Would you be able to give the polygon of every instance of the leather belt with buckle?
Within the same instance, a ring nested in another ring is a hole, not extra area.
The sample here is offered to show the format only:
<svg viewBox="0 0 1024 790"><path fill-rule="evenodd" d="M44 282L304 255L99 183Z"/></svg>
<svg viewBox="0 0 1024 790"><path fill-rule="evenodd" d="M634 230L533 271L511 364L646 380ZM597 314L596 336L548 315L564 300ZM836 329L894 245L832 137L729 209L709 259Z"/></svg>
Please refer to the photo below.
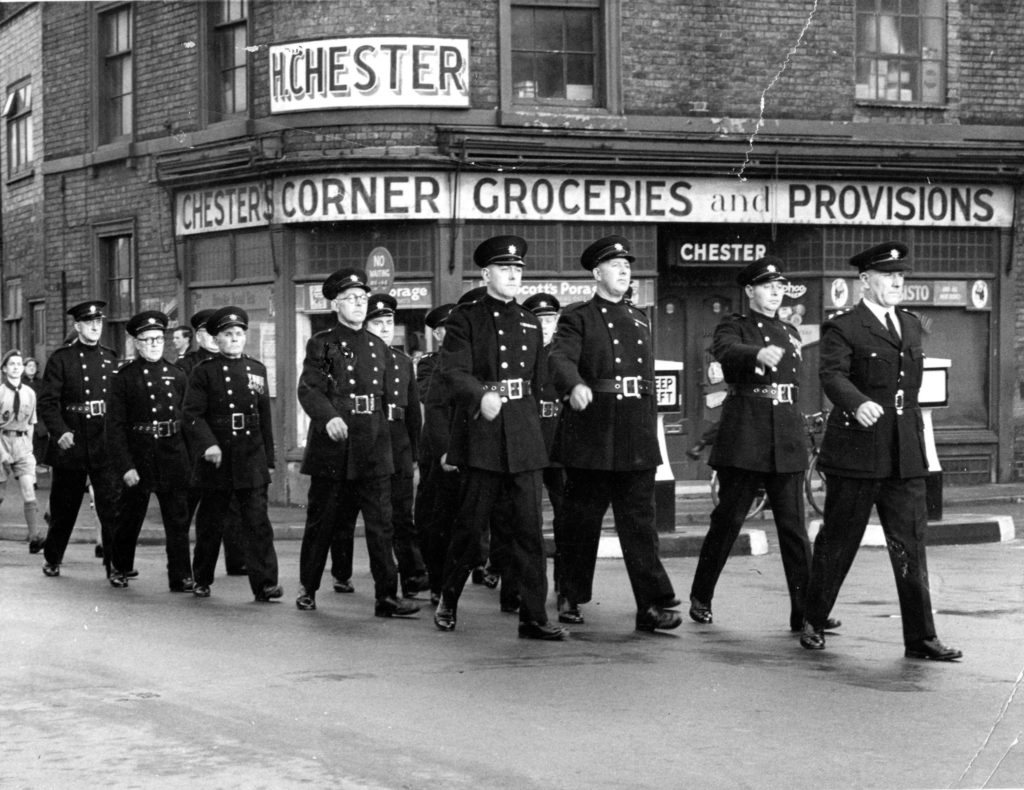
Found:
<svg viewBox="0 0 1024 790"><path fill-rule="evenodd" d="M775 404L794 404L794 396L799 388L797 384L777 384L773 384L748 387L742 387L730 386L729 394L746 397L755 397L769 399Z"/></svg>
<svg viewBox="0 0 1024 790"><path fill-rule="evenodd" d="M511 400L517 400L529 395L532 393L531 381L520 378L515 379L507 379L495 382L483 382L483 387L485 391L497 392L502 397Z"/></svg>
<svg viewBox="0 0 1024 790"><path fill-rule="evenodd" d="M389 403L387 404L388 420L393 421L400 421L404 419L405 413L405 408L401 406Z"/></svg>
<svg viewBox="0 0 1024 790"><path fill-rule="evenodd" d="M242 430L248 427L258 427L260 424L259 414L252 414L238 413L236 412L227 417L219 418L214 418L209 421L211 425L218 427L230 427L231 430Z"/></svg>
<svg viewBox="0 0 1024 790"><path fill-rule="evenodd" d="M170 437L178 433L181 429L181 420L167 420L165 421L158 421L135 423L132 425L132 429L137 432L146 433L157 438L163 438Z"/></svg>
<svg viewBox="0 0 1024 790"><path fill-rule="evenodd" d="M83 403L76 403L64 405L64 409L69 412L83 414L87 417L100 416L104 416L106 409L106 404L104 400L94 400Z"/></svg>
<svg viewBox="0 0 1024 790"><path fill-rule="evenodd" d="M541 400L540 405L541 409L540 414L540 418L556 418L560 413L562 406L560 402L546 401Z"/></svg>
<svg viewBox="0 0 1024 790"><path fill-rule="evenodd" d="M371 394L367 395L356 395L351 395L353 405L350 414L363 415L368 415L373 413L376 409L378 405L378 400L376 396Z"/></svg>
<svg viewBox="0 0 1024 790"><path fill-rule="evenodd" d="M2 434L9 436L27 436L30 432L26 430L16 430L2 429Z"/></svg>
<svg viewBox="0 0 1024 790"><path fill-rule="evenodd" d="M612 393L625 397L638 398L642 395L650 395L655 389L652 381L643 379L639 376L624 376L613 379L598 379L587 383L593 392Z"/></svg>
<svg viewBox="0 0 1024 790"><path fill-rule="evenodd" d="M915 397L908 397L902 388L897 390L894 396L892 408L896 411L897 415L902 415L905 409L915 408L919 405Z"/></svg>

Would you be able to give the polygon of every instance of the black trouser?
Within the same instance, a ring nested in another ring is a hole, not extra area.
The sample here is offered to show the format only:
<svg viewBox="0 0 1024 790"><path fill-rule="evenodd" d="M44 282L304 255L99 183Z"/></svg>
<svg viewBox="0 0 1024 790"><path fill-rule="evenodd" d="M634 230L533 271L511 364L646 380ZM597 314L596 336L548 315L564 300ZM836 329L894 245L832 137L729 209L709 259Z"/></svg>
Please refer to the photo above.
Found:
<svg viewBox="0 0 1024 790"><path fill-rule="evenodd" d="M892 566L900 605L904 642L908 644L936 637L930 597L924 536L927 520L926 487L924 478L857 479L827 473L824 523L815 540L806 609L806 620L816 628L822 628L833 607L859 547L873 506L877 508Z"/></svg>
<svg viewBox="0 0 1024 790"><path fill-rule="evenodd" d="M88 485L92 486L96 515L100 524L105 566L109 572L111 558L112 538L116 516L119 484L110 467L76 469L53 466L49 501L50 517L49 531L44 546L44 556L46 563L53 565L61 564Z"/></svg>
<svg viewBox="0 0 1024 790"><path fill-rule="evenodd" d="M501 540L509 546L511 573L518 587L520 620L546 623L548 619L545 607L547 591L546 564L541 524L541 479L537 471L510 474L470 468L462 471L460 503L445 564L442 593L447 603L455 605L473 568L483 564L482 534L493 526L497 530L502 530ZM491 519L499 502L505 510L500 519Z"/></svg>
<svg viewBox="0 0 1024 790"><path fill-rule="evenodd" d="M241 529L241 519L237 501L232 500L225 514L222 536L225 570L231 574L237 574L245 572L245 553L244 542ZM188 492L188 520L190 524L204 493L204 489L191 488Z"/></svg>
<svg viewBox="0 0 1024 790"><path fill-rule="evenodd" d="M553 567L553 577L556 590L560 589L561 546L565 539L564 529L564 500L565 474L563 466L549 466L543 470L542 478L553 512L552 526L555 548Z"/></svg>
<svg viewBox="0 0 1024 790"><path fill-rule="evenodd" d="M169 585L175 586L192 577L189 538L189 520L187 491L182 490L154 491L144 480L140 480L135 486L122 486L113 539L112 566L119 571L128 572L133 568L137 543L147 512L151 494L155 493L159 503L164 530Z"/></svg>
<svg viewBox="0 0 1024 790"><path fill-rule="evenodd" d="M573 603L580 604L590 601L598 548L604 515L611 503L617 534L638 611L674 598L673 587L660 560L657 533L654 526L654 493L655 469L632 471L607 471L567 467L564 506L565 534L560 593Z"/></svg>
<svg viewBox="0 0 1024 790"><path fill-rule="evenodd" d="M362 513L371 572L375 587L375 596L378 600L397 595L397 571L393 550L393 533L389 475L346 480L313 476L309 487L307 516L300 554L300 582L307 592L312 595L319 589L328 554L332 553L332 576L342 582L352 577L352 553L357 516Z"/></svg>
<svg viewBox="0 0 1024 790"><path fill-rule="evenodd" d="M450 545L453 525L459 508L460 482L461 474L456 470L444 471L438 458L433 458L426 472L426 485L432 492L432 505L420 527L425 540L426 548L424 555L432 593L439 594L443 583L445 563Z"/></svg>
<svg viewBox="0 0 1024 790"><path fill-rule="evenodd" d="M709 529L703 542L690 594L703 603L710 605L719 578L753 501L762 485L770 503L778 535L781 557L791 600L790 627L800 628L804 618L804 608L811 561L811 546L806 532L803 493L804 472L786 473L763 473L729 467L717 468L719 487L719 503L711 513Z"/></svg>
<svg viewBox="0 0 1024 790"><path fill-rule="evenodd" d="M413 517L413 498L414 490L412 473L403 471L393 474L390 478L393 534L393 547L398 571L404 583L408 579L424 576L425 566L419 543L418 526Z"/></svg>
<svg viewBox="0 0 1024 790"><path fill-rule="evenodd" d="M232 502L236 499L240 515L245 564L253 593L258 594L267 586L278 584L278 563L273 541L273 531L267 512L267 485L243 489L205 489L200 500L196 517L196 540L193 563L194 580L197 585L212 585L223 534L224 522Z"/></svg>

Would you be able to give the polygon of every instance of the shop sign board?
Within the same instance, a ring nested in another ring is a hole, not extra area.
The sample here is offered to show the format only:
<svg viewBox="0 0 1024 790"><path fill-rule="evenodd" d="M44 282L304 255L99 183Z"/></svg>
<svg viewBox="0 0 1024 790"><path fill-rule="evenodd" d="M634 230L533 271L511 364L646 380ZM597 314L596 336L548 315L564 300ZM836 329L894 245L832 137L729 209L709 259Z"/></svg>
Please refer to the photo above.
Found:
<svg viewBox="0 0 1024 790"><path fill-rule="evenodd" d="M991 310L991 290L987 280L976 280L972 282L961 280L925 280L914 279L905 281L904 290L904 297L900 305L907 308L920 307L957 307L972 310ZM834 278L825 295L825 310L845 309L853 307L861 299L862 285L859 279Z"/></svg>
<svg viewBox="0 0 1024 790"><path fill-rule="evenodd" d="M396 299L398 309L414 309L425 310L433 307L433 284L427 280L397 281L385 290ZM298 310L312 312L322 312L331 310L331 303L322 296L322 283L296 285L296 305Z"/></svg>
<svg viewBox="0 0 1024 790"><path fill-rule="evenodd" d="M367 284L373 293L389 289L393 285L394 275L394 262L391 254L386 247L376 247L369 253L366 264Z"/></svg>

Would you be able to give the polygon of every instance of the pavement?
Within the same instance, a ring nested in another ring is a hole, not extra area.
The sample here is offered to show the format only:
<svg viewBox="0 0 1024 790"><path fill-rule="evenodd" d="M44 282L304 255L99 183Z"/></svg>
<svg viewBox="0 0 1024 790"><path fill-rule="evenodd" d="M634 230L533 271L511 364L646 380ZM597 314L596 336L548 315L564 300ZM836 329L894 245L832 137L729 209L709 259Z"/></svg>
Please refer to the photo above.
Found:
<svg viewBox="0 0 1024 790"><path fill-rule="evenodd" d="M1024 503L1024 486L1023 482L967 486L945 486L943 490L943 518L929 523L926 538L927 545L982 543L1011 541L1015 536L1014 512ZM698 557L712 507L707 481L675 481L675 529L660 533L661 556ZM747 522L734 547L732 555L757 555L770 551L769 533L775 533L770 511L765 511ZM20 495L13 482L8 484L7 498L0 503L0 540L25 541L27 536ZM275 531L275 541L302 540L306 512L304 506L271 504L268 514ZM86 497L72 539L72 543L97 542L98 523ZM140 545L164 544L163 530L156 498L152 497L149 511L140 536ZM622 557L609 511L599 549L599 557ZM861 545L884 546L880 525L871 523ZM38 496L41 511L46 511L49 495L50 474L39 476ZM551 554L554 546L550 530L551 518L550 509L545 500L545 537ZM808 529L812 539L820 527L820 516L808 509ZM361 522L356 531L361 534Z"/></svg>

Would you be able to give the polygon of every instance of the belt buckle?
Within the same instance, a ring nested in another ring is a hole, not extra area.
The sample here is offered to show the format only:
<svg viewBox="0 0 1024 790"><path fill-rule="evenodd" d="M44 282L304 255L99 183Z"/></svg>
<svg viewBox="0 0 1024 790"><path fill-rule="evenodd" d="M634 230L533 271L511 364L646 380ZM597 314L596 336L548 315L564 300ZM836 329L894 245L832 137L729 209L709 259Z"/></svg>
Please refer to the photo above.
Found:
<svg viewBox="0 0 1024 790"><path fill-rule="evenodd" d="M353 413L356 414L364 415L372 413L372 395L353 395Z"/></svg>
<svg viewBox="0 0 1024 790"><path fill-rule="evenodd" d="M640 376L622 377L623 395L625 397L631 397L640 398Z"/></svg>
<svg viewBox="0 0 1024 790"><path fill-rule="evenodd" d="M388 415L388 420L393 421L397 420L396 412L398 408L397 404L387 403Z"/></svg>
<svg viewBox="0 0 1024 790"><path fill-rule="evenodd" d="M169 421L155 422L156 431L155 435L159 438L163 438L172 436L172 422Z"/></svg>
<svg viewBox="0 0 1024 790"><path fill-rule="evenodd" d="M904 407L904 392L901 388L896 392L894 400L894 404L897 414L902 414Z"/></svg>
<svg viewBox="0 0 1024 790"><path fill-rule="evenodd" d="M87 409L86 414L89 416L102 416L105 412L105 401L101 400L94 400L86 402Z"/></svg>
<svg viewBox="0 0 1024 790"><path fill-rule="evenodd" d="M245 426L245 413L231 413L231 426L232 430L242 430Z"/></svg>
<svg viewBox="0 0 1024 790"><path fill-rule="evenodd" d="M505 381L506 387L507 397L512 400L521 399L523 396L523 378L518 378L516 379L508 379Z"/></svg>
<svg viewBox="0 0 1024 790"><path fill-rule="evenodd" d="M551 418L556 416L555 403L550 401L541 401L541 418Z"/></svg>
<svg viewBox="0 0 1024 790"><path fill-rule="evenodd" d="M779 403L786 404L792 404L793 402L792 394L793 384L778 384L776 387L776 397Z"/></svg>

